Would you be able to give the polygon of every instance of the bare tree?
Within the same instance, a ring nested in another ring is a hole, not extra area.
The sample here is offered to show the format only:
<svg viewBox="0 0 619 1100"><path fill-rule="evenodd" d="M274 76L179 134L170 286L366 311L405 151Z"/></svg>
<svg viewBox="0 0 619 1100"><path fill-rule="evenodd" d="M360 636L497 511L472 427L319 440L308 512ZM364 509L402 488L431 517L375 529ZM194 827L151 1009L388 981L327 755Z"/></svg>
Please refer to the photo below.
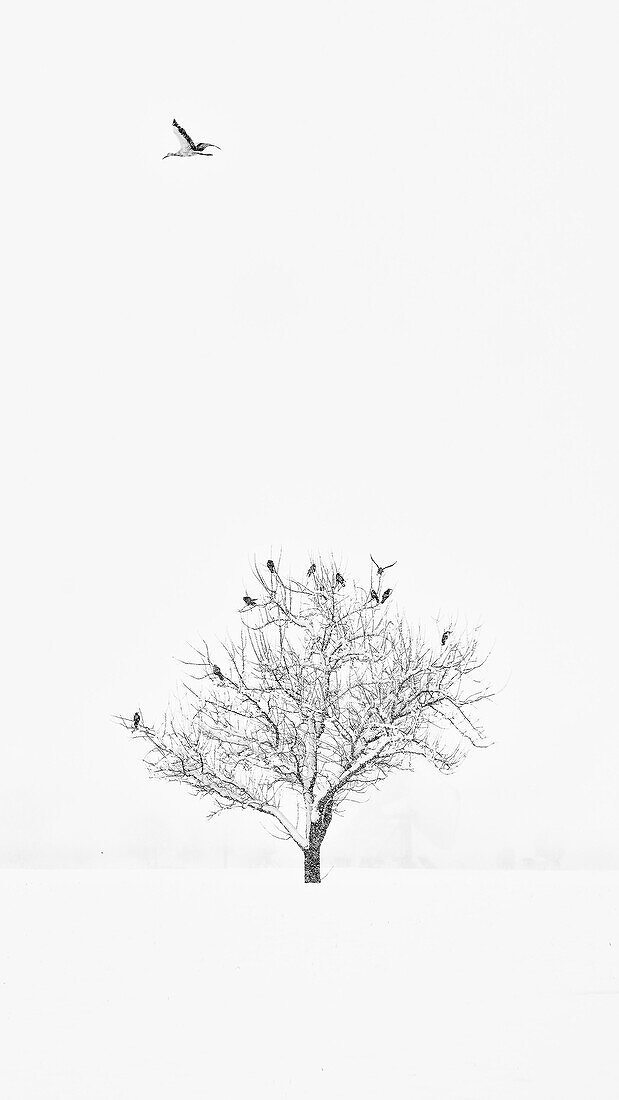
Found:
<svg viewBox="0 0 619 1100"><path fill-rule="evenodd" d="M485 661L478 651L478 631L457 633L454 623L440 624L437 638L427 641L421 631L413 633L382 590L382 572L372 572L369 587L343 583L336 563L318 559L300 579L284 578L269 559L266 573L255 563L254 574L262 595L241 608L243 623L239 640L226 643L221 665L213 664L207 643L194 650L195 660L183 662L191 671L177 710L157 728L118 716L120 723L149 744L146 760L154 775L184 783L211 802L209 816L234 808L254 810L275 820L283 838L292 839L303 853L305 882L320 883L320 849L334 814L341 813L346 803L367 793L393 770L412 770L419 756L447 774L455 769L470 748L489 745L476 717L477 705L492 695L487 685L478 678Z"/></svg>

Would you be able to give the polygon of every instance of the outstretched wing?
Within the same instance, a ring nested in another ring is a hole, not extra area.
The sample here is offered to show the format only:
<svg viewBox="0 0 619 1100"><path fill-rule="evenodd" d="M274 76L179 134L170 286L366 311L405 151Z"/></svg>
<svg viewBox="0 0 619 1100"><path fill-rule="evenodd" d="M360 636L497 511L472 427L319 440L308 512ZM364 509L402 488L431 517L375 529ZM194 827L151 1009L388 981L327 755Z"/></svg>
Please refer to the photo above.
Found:
<svg viewBox="0 0 619 1100"><path fill-rule="evenodd" d="M175 119L173 121L173 126L183 140L191 149L195 150L196 146L185 130L181 127Z"/></svg>

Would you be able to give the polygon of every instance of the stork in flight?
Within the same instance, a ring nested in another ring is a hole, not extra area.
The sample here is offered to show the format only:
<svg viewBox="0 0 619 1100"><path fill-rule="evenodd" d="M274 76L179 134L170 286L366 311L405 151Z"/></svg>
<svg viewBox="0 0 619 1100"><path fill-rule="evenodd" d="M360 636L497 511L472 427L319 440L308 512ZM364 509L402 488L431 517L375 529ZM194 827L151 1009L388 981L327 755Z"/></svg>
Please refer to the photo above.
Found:
<svg viewBox="0 0 619 1100"><path fill-rule="evenodd" d="M195 143L189 136L182 126L174 119L172 124L176 131L181 143L181 148L177 151L166 154L163 159L165 159L170 156L190 156L197 155L212 156L214 153L206 151L209 149L220 149L220 147L212 143L206 142Z"/></svg>

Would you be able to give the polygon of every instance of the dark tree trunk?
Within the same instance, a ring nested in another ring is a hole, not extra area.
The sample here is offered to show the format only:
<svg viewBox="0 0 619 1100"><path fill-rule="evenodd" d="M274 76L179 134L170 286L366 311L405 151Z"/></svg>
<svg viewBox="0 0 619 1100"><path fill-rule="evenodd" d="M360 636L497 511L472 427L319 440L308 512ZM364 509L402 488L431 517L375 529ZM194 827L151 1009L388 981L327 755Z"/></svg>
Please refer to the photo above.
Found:
<svg viewBox="0 0 619 1100"><path fill-rule="evenodd" d="M320 862L320 855L321 845L332 817L333 803L332 799L320 803L320 815L319 820L310 824L308 847L304 851L304 883L321 883Z"/></svg>
<svg viewBox="0 0 619 1100"><path fill-rule="evenodd" d="M305 883L321 883L320 864L320 846L310 846L304 850L304 879Z"/></svg>

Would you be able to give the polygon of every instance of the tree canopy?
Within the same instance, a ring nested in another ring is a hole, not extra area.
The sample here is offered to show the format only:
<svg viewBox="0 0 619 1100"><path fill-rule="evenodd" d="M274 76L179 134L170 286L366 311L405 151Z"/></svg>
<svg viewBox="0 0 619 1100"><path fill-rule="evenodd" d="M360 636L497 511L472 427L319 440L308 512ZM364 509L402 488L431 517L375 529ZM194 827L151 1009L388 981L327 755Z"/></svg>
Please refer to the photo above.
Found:
<svg viewBox="0 0 619 1100"><path fill-rule="evenodd" d="M231 808L250 809L273 818L305 854L306 881L320 881L319 860L321 843L334 813L340 813L347 801L364 795L394 770L412 770L420 757L447 774L461 762L469 749L487 747L488 741L477 717L478 705L492 695L481 674L486 660L479 650L479 630L459 632L454 622L441 623L435 637L427 638L421 629L413 631L399 612L385 574L394 565L373 568L367 588L344 576L335 561L316 559L299 579L284 575L270 558L265 568L254 563L253 592L242 597L240 637L225 644L216 664L206 641L194 648L193 659L183 662L189 672L178 707L156 727L120 718L125 726L148 743L147 763L154 775L185 784L197 795L208 799L210 816Z"/></svg>

